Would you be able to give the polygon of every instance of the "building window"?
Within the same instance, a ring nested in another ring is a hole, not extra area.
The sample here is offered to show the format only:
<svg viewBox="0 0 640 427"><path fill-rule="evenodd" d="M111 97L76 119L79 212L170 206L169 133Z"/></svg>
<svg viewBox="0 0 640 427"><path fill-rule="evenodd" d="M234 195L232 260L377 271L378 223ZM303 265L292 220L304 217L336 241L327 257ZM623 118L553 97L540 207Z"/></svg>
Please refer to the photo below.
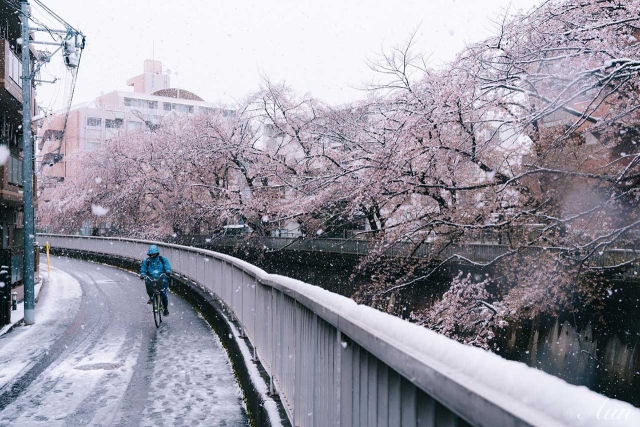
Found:
<svg viewBox="0 0 640 427"><path fill-rule="evenodd" d="M488 142L492 140L497 134L497 130L489 129L485 129L484 132L484 138L485 142Z"/></svg>
<svg viewBox="0 0 640 427"><path fill-rule="evenodd" d="M22 63L20 59L10 50L6 58L8 61L8 67L9 77L20 87L22 87Z"/></svg>
<svg viewBox="0 0 640 427"><path fill-rule="evenodd" d="M214 108L208 107L199 107L200 112L209 114L213 114L217 112L218 110Z"/></svg>
<svg viewBox="0 0 640 427"><path fill-rule="evenodd" d="M86 151L94 151L98 150L101 146L101 142L99 141L86 141L85 147Z"/></svg>
<svg viewBox="0 0 640 427"><path fill-rule="evenodd" d="M107 119L105 121L105 127L108 128L122 128L123 126L123 119L117 119L113 120Z"/></svg>
<svg viewBox="0 0 640 427"><path fill-rule="evenodd" d="M164 110L167 111L171 111L172 107L171 103L164 103Z"/></svg>
<svg viewBox="0 0 640 427"><path fill-rule="evenodd" d="M64 131L60 130L48 129L44 132L42 139L46 141L51 140L62 140L62 139L64 135Z"/></svg>
<svg viewBox="0 0 640 427"><path fill-rule="evenodd" d="M141 130L142 128L143 123L140 122L130 121L128 123L128 131L134 132L137 131Z"/></svg>
<svg viewBox="0 0 640 427"><path fill-rule="evenodd" d="M6 167L8 166L8 175L7 173L9 183L19 186L22 186L23 168L23 161L16 156L11 155L8 159L8 163Z"/></svg>
<svg viewBox="0 0 640 427"><path fill-rule="evenodd" d="M186 105L182 104L173 104L172 106L174 111L176 111L180 113L189 113L193 112L193 106Z"/></svg>
<svg viewBox="0 0 640 427"><path fill-rule="evenodd" d="M143 108L146 106L144 100L129 98L124 98L124 105L127 106L135 108Z"/></svg>
<svg viewBox="0 0 640 427"><path fill-rule="evenodd" d="M102 125L102 120L101 118L93 117L88 117L87 120L87 126L92 127L101 127Z"/></svg>
<svg viewBox="0 0 640 427"><path fill-rule="evenodd" d="M130 107L136 109L158 109L158 101L151 101L142 99L128 98L124 97L124 103L125 107Z"/></svg>

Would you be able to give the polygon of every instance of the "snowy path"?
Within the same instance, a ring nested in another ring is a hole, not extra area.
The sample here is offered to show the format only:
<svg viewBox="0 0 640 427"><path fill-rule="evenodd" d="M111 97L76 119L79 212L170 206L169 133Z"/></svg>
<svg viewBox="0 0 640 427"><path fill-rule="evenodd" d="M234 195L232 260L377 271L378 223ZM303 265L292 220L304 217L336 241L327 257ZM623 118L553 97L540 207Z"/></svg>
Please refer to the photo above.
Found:
<svg viewBox="0 0 640 427"><path fill-rule="evenodd" d="M0 426L175 426L214 425L241 426L248 425L239 390L224 350L215 334L190 306L174 295L170 295L170 315L159 330L155 328L142 283L135 275L106 266L56 257L51 282L44 288L37 310L36 326L17 328L0 340Z"/></svg>

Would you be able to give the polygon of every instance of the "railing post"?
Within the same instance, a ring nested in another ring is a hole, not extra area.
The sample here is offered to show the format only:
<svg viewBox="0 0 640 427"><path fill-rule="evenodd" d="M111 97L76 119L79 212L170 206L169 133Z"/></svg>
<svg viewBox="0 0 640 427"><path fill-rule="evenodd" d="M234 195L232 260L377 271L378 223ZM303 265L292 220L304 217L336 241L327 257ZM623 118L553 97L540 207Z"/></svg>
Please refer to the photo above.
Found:
<svg viewBox="0 0 640 427"><path fill-rule="evenodd" d="M277 391L274 385L273 374L269 375L269 395L272 396L277 396Z"/></svg>
<svg viewBox="0 0 640 427"><path fill-rule="evenodd" d="M244 272L234 268L235 276L240 276L240 279L234 279L234 283L236 280L238 283L238 287L240 294L240 304L239 311L241 316L240 327L240 338L247 338L245 328L246 316L245 309L244 286L245 288L244 281Z"/></svg>
<svg viewBox="0 0 640 427"><path fill-rule="evenodd" d="M335 418L333 424L337 427L341 425L341 402L342 384L341 380L342 368L342 354L345 349L343 345L341 330L336 329L336 334L334 358L334 388L335 386L334 395L334 402Z"/></svg>
<svg viewBox="0 0 640 427"><path fill-rule="evenodd" d="M295 345L294 352L295 356L294 373L294 425L298 426L302 424L302 420L305 415L303 409L302 394L303 390L302 379L303 364L308 364L307 355L304 348L301 344L302 336L302 328L303 322L301 318L303 314L301 310L296 309L294 316L296 326L295 331ZM297 307L297 302L292 303Z"/></svg>
<svg viewBox="0 0 640 427"><path fill-rule="evenodd" d="M271 347L269 352L271 360L269 361L271 366L271 371L269 377L269 394L273 396L277 394L277 392L274 386L273 381L274 370L276 370L277 363L276 346L275 317L275 301L274 292L276 292L275 288L271 288L270 293L271 302L269 320L270 318L270 337L268 337Z"/></svg>

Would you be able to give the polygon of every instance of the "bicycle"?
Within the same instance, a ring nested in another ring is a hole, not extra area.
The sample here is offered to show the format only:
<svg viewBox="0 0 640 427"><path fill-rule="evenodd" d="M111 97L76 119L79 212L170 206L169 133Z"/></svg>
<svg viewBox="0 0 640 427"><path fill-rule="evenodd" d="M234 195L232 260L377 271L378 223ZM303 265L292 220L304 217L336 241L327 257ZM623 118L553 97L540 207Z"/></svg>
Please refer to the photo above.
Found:
<svg viewBox="0 0 640 427"><path fill-rule="evenodd" d="M157 328L159 327L162 322L162 318L165 308L163 305L162 299L161 292L164 288L164 284L163 277L166 277L166 274L162 273L158 278L153 278L149 276L144 276L145 284L153 289L153 293L151 297L154 321Z"/></svg>

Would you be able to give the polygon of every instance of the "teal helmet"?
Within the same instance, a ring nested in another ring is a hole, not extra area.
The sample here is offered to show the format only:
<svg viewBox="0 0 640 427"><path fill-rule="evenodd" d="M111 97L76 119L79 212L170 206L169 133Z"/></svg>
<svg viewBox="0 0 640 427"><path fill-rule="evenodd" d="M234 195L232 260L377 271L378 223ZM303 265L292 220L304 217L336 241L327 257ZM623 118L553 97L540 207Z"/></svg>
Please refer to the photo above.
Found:
<svg viewBox="0 0 640 427"><path fill-rule="evenodd" d="M152 256L150 255L158 254L160 253L159 248L155 245L150 245L147 252L147 255Z"/></svg>

